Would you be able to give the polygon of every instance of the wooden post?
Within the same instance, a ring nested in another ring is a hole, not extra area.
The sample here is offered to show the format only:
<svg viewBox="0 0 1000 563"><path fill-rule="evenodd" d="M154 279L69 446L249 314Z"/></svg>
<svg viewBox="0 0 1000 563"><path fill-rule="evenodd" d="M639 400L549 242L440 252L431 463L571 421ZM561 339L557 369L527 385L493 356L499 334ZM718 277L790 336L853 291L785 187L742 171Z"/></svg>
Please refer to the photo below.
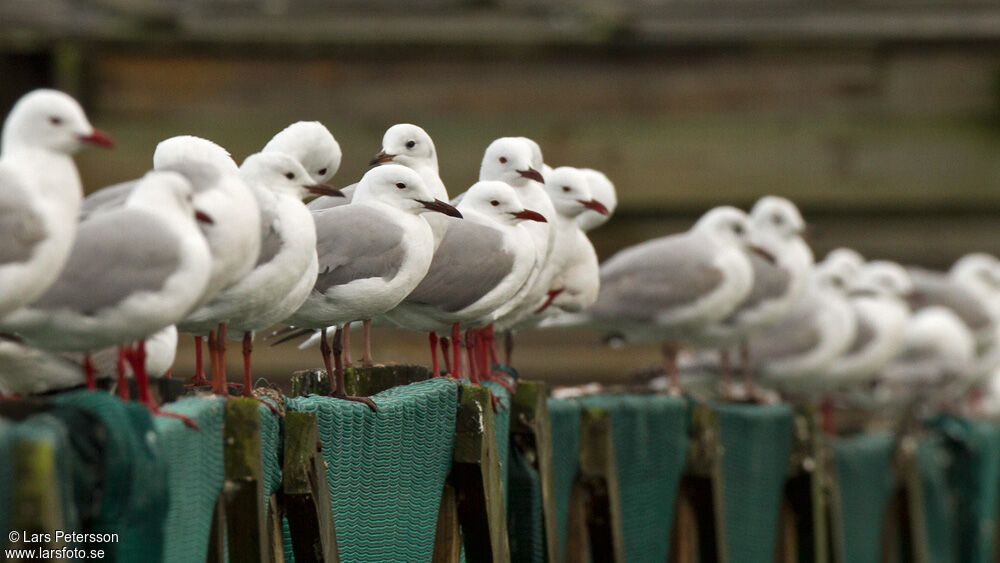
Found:
<svg viewBox="0 0 1000 563"><path fill-rule="evenodd" d="M459 523L457 494L454 485L446 482L444 486L438 516L434 548L432 559L433 563L458 563L461 559L462 536Z"/></svg>
<svg viewBox="0 0 1000 563"><path fill-rule="evenodd" d="M623 526L620 497L610 415L604 410L597 408L583 408L581 417L580 458L580 479L586 487L590 502L587 516L589 544L594 560L599 561L625 562Z"/></svg>
<svg viewBox="0 0 1000 563"><path fill-rule="evenodd" d="M315 413L295 411L287 411L285 420L283 474L281 501L288 523L296 562L306 563L313 562L331 563L339 561L335 529L326 478L325 465L322 455Z"/></svg>
<svg viewBox="0 0 1000 563"><path fill-rule="evenodd" d="M221 493L217 499L215 508L213 512L212 524L210 534L208 551L206 558L206 563L223 563L227 562L225 545L226 539L225 493Z"/></svg>
<svg viewBox="0 0 1000 563"><path fill-rule="evenodd" d="M388 365L369 368L346 368L345 373L345 385L347 394L361 396L370 396L394 387L432 378L432 372L424 366L414 365ZM304 396L310 394L325 395L329 394L329 381L325 369L311 369L292 373L292 396Z"/></svg>
<svg viewBox="0 0 1000 563"><path fill-rule="evenodd" d="M459 405L451 480L458 494L457 511L464 535L465 559L471 563L486 562L497 563L509 561L510 556L495 431L494 415L490 391L485 387L462 385L460 389Z"/></svg>
<svg viewBox="0 0 1000 563"><path fill-rule="evenodd" d="M692 511L693 524L675 517L675 527L680 523L695 526L694 534L674 534L675 539L682 542L688 541L693 537L697 542L697 546L682 544L675 547L676 552L683 554L697 553L701 562L728 562L728 545L726 536L723 474L722 469L722 454L716 414L705 405L696 405L691 412L692 437L687 458L686 474L682 482L679 499L687 497L691 504L683 509Z"/></svg>
<svg viewBox="0 0 1000 563"><path fill-rule="evenodd" d="M779 560L790 561L807 560L819 563L826 563L829 559L829 544L828 497L832 457L818 414L813 408L798 414L794 421L794 441L785 488L785 499L779 521L779 534L791 534L795 538L781 537L779 543Z"/></svg>
<svg viewBox="0 0 1000 563"><path fill-rule="evenodd" d="M16 541L10 542L11 536L3 538L0 544L13 548L32 549L36 548L57 549L64 545L55 541L55 531L65 529L62 514L62 499L59 493L61 489L56 460L57 453L53 444L43 440L39 441L20 439L13 446L13 488L11 498L10 516L11 530L21 532ZM37 534L48 534L49 542L35 542L24 535Z"/></svg>
<svg viewBox="0 0 1000 563"><path fill-rule="evenodd" d="M268 538L266 528L266 513L264 504L263 469L261 450L261 425L258 401L250 398L231 398L226 403L224 437L225 479L223 491L227 518L227 542L230 561L266 563L269 559Z"/></svg>
<svg viewBox="0 0 1000 563"><path fill-rule="evenodd" d="M905 504L902 511L906 518L904 537L910 540L909 552L914 563L929 563L930 559L929 550L929 540L927 534L924 496L918 456L919 445L916 438L911 435L906 435L900 440L899 455L899 463L905 495Z"/></svg>
<svg viewBox="0 0 1000 563"><path fill-rule="evenodd" d="M560 554L558 520L553 478L553 453L551 439L551 431L547 407L547 395L545 383L521 380L512 399L510 432L513 444L531 462L540 479L546 560L550 562L562 561Z"/></svg>

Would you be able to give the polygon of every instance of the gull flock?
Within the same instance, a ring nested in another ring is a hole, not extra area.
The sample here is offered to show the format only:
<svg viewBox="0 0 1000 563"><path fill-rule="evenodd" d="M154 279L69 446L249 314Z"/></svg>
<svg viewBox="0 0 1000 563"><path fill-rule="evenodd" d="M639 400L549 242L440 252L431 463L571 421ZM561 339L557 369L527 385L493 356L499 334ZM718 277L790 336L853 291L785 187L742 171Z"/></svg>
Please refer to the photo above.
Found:
<svg viewBox="0 0 1000 563"><path fill-rule="evenodd" d="M23 96L7 115L0 140L0 373L0 394L14 397L112 380L125 398L126 378L134 377L142 403L163 415L149 390L150 377L170 376L179 334L195 338L196 368L190 385L228 395L225 356L227 339L243 343L242 395L250 396L254 336L279 323L282 341L305 335L318 346L336 398L376 406L369 398L346 395L343 370L352 364L348 340L352 323L363 323L363 366L372 366L371 324L427 332L432 374L513 384L493 367L500 363L496 335L546 327L573 327L596 331L619 342L654 342L662 344L664 376L653 383L679 395L695 387L691 374L711 373L709 391L717 398L752 401L793 400L846 403L871 409L907 408L915 404L967 409L987 408L982 397L1000 363L1000 259L979 252L962 257L947 273L911 268L839 248L815 264L804 219L792 201L764 196L747 212L727 205L707 211L690 229L625 248L600 264L587 233L608 221L618 202L613 183L592 168L548 167L536 142L523 137L499 137L484 150L478 182L452 198L440 177L438 158L431 136L414 124L389 127L366 175L341 190L330 185L343 156L335 137L319 122L294 122L238 165L223 147L193 135L168 138L154 147L151 172L86 196L72 156L85 146L113 147L111 137L92 126L76 100L56 90L36 90ZM207 340L210 380L202 358Z"/></svg>

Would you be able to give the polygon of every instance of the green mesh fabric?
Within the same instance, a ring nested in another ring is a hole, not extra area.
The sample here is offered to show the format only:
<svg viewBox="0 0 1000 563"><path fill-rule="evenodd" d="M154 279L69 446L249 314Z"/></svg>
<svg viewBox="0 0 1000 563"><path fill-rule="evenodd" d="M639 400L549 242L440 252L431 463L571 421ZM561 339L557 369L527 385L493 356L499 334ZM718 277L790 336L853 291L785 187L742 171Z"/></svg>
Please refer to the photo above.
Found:
<svg viewBox="0 0 1000 563"><path fill-rule="evenodd" d="M762 562L774 560L777 525L792 442L793 413L788 405L758 405L731 403L716 403L711 406L718 417L719 435L723 453L722 462L726 532L729 554L734 561Z"/></svg>
<svg viewBox="0 0 1000 563"><path fill-rule="evenodd" d="M511 448L509 475L510 489L508 511L508 528L511 557L513 561L545 563L546 557L541 485L538 472L516 448Z"/></svg>
<svg viewBox="0 0 1000 563"><path fill-rule="evenodd" d="M883 524L887 506L894 490L893 465L894 438L891 434L880 433L861 435L834 440L833 446L841 508L841 525L843 532L843 548L846 560L855 563L878 563L880 559Z"/></svg>
<svg viewBox="0 0 1000 563"><path fill-rule="evenodd" d="M553 481L559 531L560 553L566 553L567 526L571 491L579 472L580 424L581 408L578 401L549 398L547 402L551 431L553 454Z"/></svg>
<svg viewBox="0 0 1000 563"><path fill-rule="evenodd" d="M282 516L282 540L283 544L284 560L288 563L294 562L294 554L288 521L286 517Z"/></svg>
<svg viewBox="0 0 1000 563"><path fill-rule="evenodd" d="M268 497L280 488L282 479L281 466L281 420L269 407L262 403L260 406L261 432L264 479L265 507L268 507ZM274 404L268 399L264 398L262 400Z"/></svg>
<svg viewBox="0 0 1000 563"><path fill-rule="evenodd" d="M163 562L202 561L207 555L215 504L223 488L224 476L223 431L225 408L225 399L218 397L192 397L167 405L163 409L192 418L199 425L199 430L189 429L179 420L163 417L156 417L154 424L162 455L167 465L167 487L169 499L165 525L165 546Z"/></svg>
<svg viewBox="0 0 1000 563"><path fill-rule="evenodd" d="M0 545L4 542L10 531L10 514L13 473L13 449L15 441L15 429L13 424L0 418L0 535Z"/></svg>
<svg viewBox="0 0 1000 563"><path fill-rule="evenodd" d="M113 552L115 560L123 561L162 560L164 544L164 515L167 510L166 464L161 456L149 411L143 405L133 402L122 402L116 397L102 392L77 391L51 397L52 404L76 407L96 417L103 423L107 441L102 450L103 471L100 510L97 517L88 527L88 531L119 534L119 543L105 545Z"/></svg>
<svg viewBox="0 0 1000 563"><path fill-rule="evenodd" d="M288 409L317 413L341 561L428 561L432 557L437 516L443 485L452 464L457 406L457 386L444 378L430 380L394 388L371 397L379 407L376 414L363 404L314 395L289 399Z"/></svg>
<svg viewBox="0 0 1000 563"><path fill-rule="evenodd" d="M605 410L611 417L622 512L625 554L628 561L665 561L669 551L669 541L675 502L687 455L689 414L687 402L682 399L660 395L598 395L583 398L581 402L586 408L595 407Z"/></svg>
<svg viewBox="0 0 1000 563"><path fill-rule="evenodd" d="M932 435L921 441L917 449L917 461L925 509L926 529L928 540L929 560L933 563L947 563L953 561L955 552L954 545L955 530L954 505L949 489L946 469L950 462L950 455L940 436Z"/></svg>
<svg viewBox="0 0 1000 563"><path fill-rule="evenodd" d="M956 508L955 523L958 560L971 563L992 561L995 535L997 527L998 486L1000 486L1000 427L989 421L959 419L954 417L941 417L931 423L945 439L951 458L948 473L951 490Z"/></svg>

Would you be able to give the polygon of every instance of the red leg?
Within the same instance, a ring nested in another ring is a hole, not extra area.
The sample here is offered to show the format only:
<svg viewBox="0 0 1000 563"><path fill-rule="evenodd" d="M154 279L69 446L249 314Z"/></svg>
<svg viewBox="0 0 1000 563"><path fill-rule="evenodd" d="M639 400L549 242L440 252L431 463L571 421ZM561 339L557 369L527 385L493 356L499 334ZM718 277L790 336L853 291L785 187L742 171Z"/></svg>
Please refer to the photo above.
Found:
<svg viewBox="0 0 1000 563"><path fill-rule="evenodd" d="M195 360L196 362L194 375L188 385L193 386L201 386L208 385L210 382L205 377L203 358L202 337L200 336L194 336L195 352Z"/></svg>
<svg viewBox="0 0 1000 563"><path fill-rule="evenodd" d="M440 377L440 370L437 352L438 342L438 338L435 332L431 331L429 334L429 343L432 362L432 371L433 377L437 378Z"/></svg>
<svg viewBox="0 0 1000 563"><path fill-rule="evenodd" d="M228 391L225 378L222 374L222 369L220 359L220 344L222 337L221 332L210 331L208 338L208 345L211 357L212 369L212 389L213 393L221 395L228 395Z"/></svg>
<svg viewBox="0 0 1000 563"><path fill-rule="evenodd" d="M253 395L252 389L251 372L252 339L252 333L248 331L244 333L242 350L243 354L244 368L243 388L242 395L245 397L252 397Z"/></svg>
<svg viewBox="0 0 1000 563"><path fill-rule="evenodd" d="M474 354L474 346L475 332L470 330L466 332L465 339L466 356L468 363L470 381L476 385L481 385L481 380L478 372Z"/></svg>
<svg viewBox="0 0 1000 563"><path fill-rule="evenodd" d="M551 305L555 298L564 292L564 288L559 288L561 289L550 290L547 292L547 296L545 301L539 308L535 310L535 313L540 313L547 309Z"/></svg>
<svg viewBox="0 0 1000 563"><path fill-rule="evenodd" d="M447 370L449 377L454 377L454 373L452 369L451 355L450 345L449 347L450 339L447 337L442 337L439 339L440 343L442 356L444 360L446 370Z"/></svg>
<svg viewBox="0 0 1000 563"><path fill-rule="evenodd" d="M123 400L130 400L130 395L128 381L126 377L126 367L127 349L124 347L118 347L118 356L116 364L117 384L117 395Z"/></svg>
<svg viewBox="0 0 1000 563"><path fill-rule="evenodd" d="M96 389L96 375L94 366L89 352L84 355L83 362L83 370L86 383L86 387L88 390L92 390Z"/></svg>
<svg viewBox="0 0 1000 563"><path fill-rule="evenodd" d="M453 377L457 378L461 378L461 360L460 353L461 337L460 326L457 322L452 325L451 337L452 349L452 367L454 370Z"/></svg>

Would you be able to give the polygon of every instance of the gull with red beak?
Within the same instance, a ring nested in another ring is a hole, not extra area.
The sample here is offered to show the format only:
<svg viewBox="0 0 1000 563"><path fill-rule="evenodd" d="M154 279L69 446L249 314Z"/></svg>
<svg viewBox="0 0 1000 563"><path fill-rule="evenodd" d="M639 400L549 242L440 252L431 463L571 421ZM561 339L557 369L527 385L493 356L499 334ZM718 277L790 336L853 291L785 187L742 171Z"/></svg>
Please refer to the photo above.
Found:
<svg viewBox="0 0 1000 563"><path fill-rule="evenodd" d="M244 360L243 396L252 396L251 360L253 333L285 319L302 305L312 289L318 270L315 227L309 211L301 199L310 194L338 197L339 190L316 182L296 159L278 152L263 152L247 157L240 169L240 176L253 193L260 211L260 251L253 269L246 275L214 296L185 319L186 329L201 332L210 330L223 319L236 339L242 339ZM213 371L213 389L218 393L225 393L227 384L223 363Z"/></svg>
<svg viewBox="0 0 1000 563"><path fill-rule="evenodd" d="M4 240L0 254L0 317L33 301L44 293L55 280L68 257L76 233L77 217L83 195L82 186L72 155L86 145L110 147L114 144L108 135L92 127L78 102L60 91L41 89L26 94L14 105L4 123L0 148L0 239Z"/></svg>
<svg viewBox="0 0 1000 563"><path fill-rule="evenodd" d="M541 214L524 207L511 187L503 182L483 181L472 185L457 208L465 219L453 221L436 252L425 277L401 304L386 314L387 319L400 327L429 333L433 373L438 377L440 369L437 353L438 333L451 330L452 346L450 359L445 349L445 359L452 377L461 376L459 348L461 327L469 329L481 328L491 323L511 306L511 299L525 283L536 266L536 256L530 233L524 226L531 222L547 222ZM479 354L480 366L473 361L470 376L476 383L486 356Z"/></svg>
<svg viewBox="0 0 1000 563"><path fill-rule="evenodd" d="M309 329L321 329L321 352L330 377L333 396L365 403L374 408L374 403L368 398L347 396L344 387L341 330L335 331L333 351L326 336L327 327L380 316L397 306L421 281L428 272L434 253L434 237L428 222L421 216L428 213L439 213L460 218L462 214L448 203L435 198L416 172L402 165L388 164L369 170L358 184L350 204L314 212L319 269L310 294L303 305L285 321L290 325ZM336 369L331 363L331 351L335 352ZM366 354L370 349L370 341L365 340Z"/></svg>
<svg viewBox="0 0 1000 563"><path fill-rule="evenodd" d="M93 364L86 354L110 346L118 346L133 365L142 401L155 412L157 407L149 393L145 362L144 339L164 328L180 321L201 299L210 277L211 256L197 223L211 223L210 216L195 210L192 187L182 175L169 172L151 172L140 180L123 205L94 215L80 223L70 257L55 283L33 303L8 315L3 321L3 329L23 337L27 344L54 351L84 353L84 374L88 387L95 387Z"/></svg>

